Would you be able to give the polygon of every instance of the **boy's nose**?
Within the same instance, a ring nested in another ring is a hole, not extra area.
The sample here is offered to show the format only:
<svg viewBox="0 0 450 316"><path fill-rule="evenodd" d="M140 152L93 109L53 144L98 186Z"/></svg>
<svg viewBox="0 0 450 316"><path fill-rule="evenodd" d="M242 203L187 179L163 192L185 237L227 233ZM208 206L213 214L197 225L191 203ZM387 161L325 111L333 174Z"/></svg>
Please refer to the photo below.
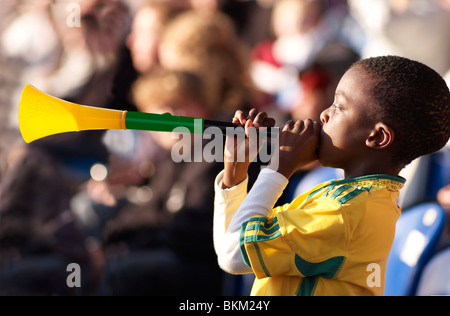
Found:
<svg viewBox="0 0 450 316"><path fill-rule="evenodd" d="M322 125L328 122L329 117L328 112L328 108L326 109L325 110L321 112L320 116L320 120L322 124Z"/></svg>

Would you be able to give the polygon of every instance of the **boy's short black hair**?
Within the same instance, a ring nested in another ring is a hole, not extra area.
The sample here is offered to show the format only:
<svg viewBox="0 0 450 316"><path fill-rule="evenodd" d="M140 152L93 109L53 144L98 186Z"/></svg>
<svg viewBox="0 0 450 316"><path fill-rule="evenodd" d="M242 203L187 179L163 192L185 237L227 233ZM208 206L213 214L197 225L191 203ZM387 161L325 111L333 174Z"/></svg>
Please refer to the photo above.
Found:
<svg viewBox="0 0 450 316"><path fill-rule="evenodd" d="M369 73L375 80L374 86L370 88L372 98L379 107L382 122L393 128L395 133L394 140L396 144L393 162L405 166L418 157L438 151L448 142L450 134L450 93L447 85L443 78L435 71L422 63L398 56L382 56L360 60L351 67L360 67Z"/></svg>

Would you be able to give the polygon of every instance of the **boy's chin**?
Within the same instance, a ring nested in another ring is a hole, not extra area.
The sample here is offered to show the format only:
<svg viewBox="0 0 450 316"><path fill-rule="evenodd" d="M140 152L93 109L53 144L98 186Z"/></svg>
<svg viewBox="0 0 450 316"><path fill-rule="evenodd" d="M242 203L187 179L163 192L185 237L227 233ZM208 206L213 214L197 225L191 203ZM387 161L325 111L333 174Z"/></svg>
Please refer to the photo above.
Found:
<svg viewBox="0 0 450 316"><path fill-rule="evenodd" d="M320 146L317 146L316 149L316 155L317 159L321 166L322 165L323 167L323 163L321 157L322 159L321 153Z"/></svg>
<svg viewBox="0 0 450 316"><path fill-rule="evenodd" d="M316 152L317 158L318 163L323 167L334 167L332 166L331 166L329 161L327 161L326 157L328 156L326 155L318 148L316 148Z"/></svg>

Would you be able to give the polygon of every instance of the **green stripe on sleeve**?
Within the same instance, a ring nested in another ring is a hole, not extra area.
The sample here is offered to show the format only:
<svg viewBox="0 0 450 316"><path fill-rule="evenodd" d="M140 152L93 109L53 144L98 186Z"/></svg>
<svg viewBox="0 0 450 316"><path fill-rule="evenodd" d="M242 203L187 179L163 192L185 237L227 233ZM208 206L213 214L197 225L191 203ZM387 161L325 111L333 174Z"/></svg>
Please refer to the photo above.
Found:
<svg viewBox="0 0 450 316"><path fill-rule="evenodd" d="M250 259L249 261L248 255L245 248L245 236L246 228L248 224L251 221L246 221L248 222L244 222L241 227L240 240L240 247L241 255L245 264L249 267L251 268Z"/></svg>
<svg viewBox="0 0 450 316"><path fill-rule="evenodd" d="M281 231L278 231L278 232L274 234L269 236L259 235L255 235L245 236L245 238L244 242L247 243L261 242L271 240L276 238L280 236L281 235Z"/></svg>
<svg viewBox="0 0 450 316"><path fill-rule="evenodd" d="M267 276L271 276L270 275L264 263L259 247L257 243L274 239L282 235L281 233L277 218L275 218L271 221L265 217L261 217L259 218L253 218L246 222L242 224L241 228L240 237L240 249L242 257L244 262L247 266L251 267L251 265L246 248L245 249L245 244L253 244L254 247L263 271ZM266 235L259 235L258 232L262 232ZM249 233L250 231L250 235L246 236L246 232Z"/></svg>
<svg viewBox="0 0 450 316"><path fill-rule="evenodd" d="M253 243L253 244L255 248L256 253L262 269L264 273L265 273L267 277L269 277L271 276L265 264L259 247L257 243Z"/></svg>
<svg viewBox="0 0 450 316"><path fill-rule="evenodd" d="M255 230L260 231L266 234L266 235L270 235L274 233L280 229L278 228L280 228L278 224L271 227L267 228L265 226L258 224L252 224L247 226L246 230Z"/></svg>

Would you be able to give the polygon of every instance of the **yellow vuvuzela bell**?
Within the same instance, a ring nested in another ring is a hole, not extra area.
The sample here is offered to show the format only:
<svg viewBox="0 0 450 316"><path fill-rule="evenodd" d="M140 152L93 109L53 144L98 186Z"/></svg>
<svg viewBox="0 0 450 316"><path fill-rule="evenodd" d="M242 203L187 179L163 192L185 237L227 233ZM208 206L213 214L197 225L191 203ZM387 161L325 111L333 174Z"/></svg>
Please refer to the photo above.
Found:
<svg viewBox="0 0 450 316"><path fill-rule="evenodd" d="M47 136L60 133L96 129L125 129L125 119L126 111L121 111L81 105L62 100L51 96L44 93L30 85L26 85L23 90L19 108L19 126L23 139L28 143Z"/></svg>

